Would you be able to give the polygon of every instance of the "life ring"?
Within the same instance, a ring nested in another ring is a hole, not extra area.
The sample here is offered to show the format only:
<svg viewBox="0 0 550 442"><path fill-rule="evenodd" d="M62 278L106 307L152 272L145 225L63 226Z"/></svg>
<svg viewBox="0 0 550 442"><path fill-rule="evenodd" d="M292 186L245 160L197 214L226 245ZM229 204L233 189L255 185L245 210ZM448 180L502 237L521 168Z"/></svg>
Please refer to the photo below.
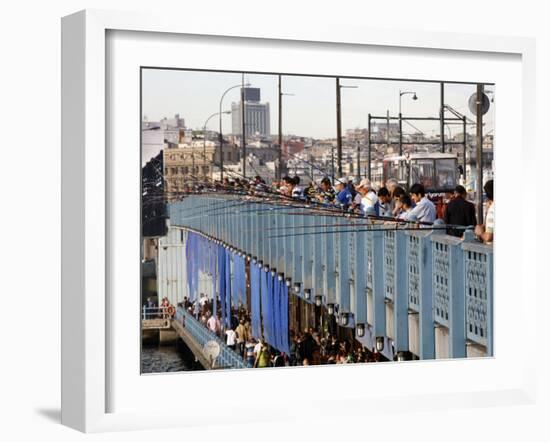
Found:
<svg viewBox="0 0 550 442"><path fill-rule="evenodd" d="M173 318L176 312L176 308L172 305L170 305L166 310L168 315L169 315Z"/></svg>

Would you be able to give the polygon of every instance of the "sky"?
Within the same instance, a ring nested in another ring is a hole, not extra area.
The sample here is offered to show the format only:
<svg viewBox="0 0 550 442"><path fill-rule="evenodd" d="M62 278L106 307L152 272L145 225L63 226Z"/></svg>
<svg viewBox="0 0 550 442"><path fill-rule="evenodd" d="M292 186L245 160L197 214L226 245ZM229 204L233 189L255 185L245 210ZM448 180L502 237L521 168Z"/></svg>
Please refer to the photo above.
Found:
<svg viewBox="0 0 550 442"><path fill-rule="evenodd" d="M195 129L201 129L209 115L219 111L220 99L225 90L242 82L242 74L238 73L150 69L143 69L142 74L142 103L143 115L150 121L158 121L164 117L172 118L176 114L185 119L186 126ZM412 101L412 95L403 95L402 100L402 116L438 117L440 102L440 84L434 83L357 78L353 79L341 79L341 86L356 86L356 88L341 88L342 130L367 127L368 114L385 116L388 109L391 116L397 116L399 111L399 91L415 91L418 99ZM316 138L334 138L336 134L336 82L335 78L283 75L282 80L282 92L293 95L283 96L283 133ZM261 101L270 103L271 133L278 133L278 75L269 74L245 73L245 82L261 89ZM468 99L476 90L475 84L457 84L447 83L445 87L445 103L470 118L476 118L468 109ZM410 122L427 135L437 135L439 131L439 122ZM222 110L230 110L232 101L240 101L239 87L227 92L223 102ZM494 103L484 117L485 125L484 133L492 132L494 124ZM449 125L445 133L453 135L462 131L462 125ZM231 132L231 115L223 115L223 126L227 132ZM218 130L218 118L211 118L208 129ZM415 129L404 123L403 128L404 133L414 133ZM487 86L487 90L495 90L494 86ZM475 128L471 127L468 132L475 133Z"/></svg>

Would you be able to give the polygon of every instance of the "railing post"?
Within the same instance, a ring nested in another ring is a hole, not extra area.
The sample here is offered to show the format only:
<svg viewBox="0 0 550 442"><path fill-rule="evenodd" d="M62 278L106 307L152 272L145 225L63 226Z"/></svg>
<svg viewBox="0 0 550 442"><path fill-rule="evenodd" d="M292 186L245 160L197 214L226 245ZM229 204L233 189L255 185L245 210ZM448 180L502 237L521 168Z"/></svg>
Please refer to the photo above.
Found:
<svg viewBox="0 0 550 442"><path fill-rule="evenodd" d="M339 305L339 312L350 313L350 289L349 254L349 233L345 231L332 235L339 236L338 245L339 250L337 255L338 261L337 288L337 301ZM344 230L348 230L347 226L342 228Z"/></svg>
<svg viewBox="0 0 550 442"><path fill-rule="evenodd" d="M394 277L395 290L394 295L394 325L395 347L396 352L405 352L409 350L409 335L408 312L408 286L407 245L407 237L404 232L396 231L394 241L394 273L396 277Z"/></svg>
<svg viewBox="0 0 550 442"><path fill-rule="evenodd" d="M370 234L372 235L372 262L373 292L374 304L373 315L374 337L386 337L386 317L385 294L384 267L384 246L383 239L384 232L380 231L376 231L376 225L375 228Z"/></svg>
<svg viewBox="0 0 550 442"><path fill-rule="evenodd" d="M333 234L326 233L332 231L333 218L329 216L322 217L324 224L328 227L324 227L325 233L323 236L323 259L324 263L323 267L324 295L326 304L333 303L335 302L335 279L334 275L335 263L335 258L334 239Z"/></svg>
<svg viewBox="0 0 550 442"><path fill-rule="evenodd" d="M493 298L494 300L493 291L493 255L492 251L489 253L487 253L487 274L486 279L487 289L486 288L487 303L487 356L492 357L493 355L493 335L494 337L493 328Z"/></svg>
<svg viewBox="0 0 550 442"><path fill-rule="evenodd" d="M435 359L435 337L433 307L433 288L432 277L433 265L432 246L430 236L428 235L420 238L419 243L420 262L419 275L420 296L419 303L419 335L420 359Z"/></svg>
<svg viewBox="0 0 550 442"><path fill-rule="evenodd" d="M464 260L463 251L461 245L450 246L450 270L449 268L451 282L450 295L449 330L450 334L449 351L451 358L462 358L466 356L465 303L465 283Z"/></svg>
<svg viewBox="0 0 550 442"><path fill-rule="evenodd" d="M301 241L302 249L301 253L302 257L302 266L301 285L301 296L305 295L303 289L307 288L311 290L314 286L313 277L313 264L315 259L313 250L315 237L319 235L311 235L311 230L308 226L301 230L304 234ZM306 226L312 225L314 218L309 215L306 215L302 217L303 219L303 225ZM314 301L311 298L310 301Z"/></svg>
<svg viewBox="0 0 550 442"><path fill-rule="evenodd" d="M355 235L355 268L354 283L355 299L354 318L355 324L362 324L365 328L367 324L367 277L366 254L366 236L369 233L361 232L357 232Z"/></svg>
<svg viewBox="0 0 550 442"><path fill-rule="evenodd" d="M302 215L303 210L300 210L301 215L293 217L293 231L298 235L293 238L289 237L290 242L293 246L293 256L292 269L288 276L292 278L292 282L303 284L304 280L302 271L304 258L303 253L303 244L305 239L303 226L305 222L305 216ZM288 291L293 290L292 284Z"/></svg>

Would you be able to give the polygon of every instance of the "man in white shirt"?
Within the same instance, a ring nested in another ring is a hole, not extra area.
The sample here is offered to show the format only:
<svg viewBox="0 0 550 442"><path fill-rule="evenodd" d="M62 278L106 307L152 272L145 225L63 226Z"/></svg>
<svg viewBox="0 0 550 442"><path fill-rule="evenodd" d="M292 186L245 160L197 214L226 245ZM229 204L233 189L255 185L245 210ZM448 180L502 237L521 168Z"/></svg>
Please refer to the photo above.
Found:
<svg viewBox="0 0 550 442"><path fill-rule="evenodd" d="M233 329L229 329L225 331L226 335L226 343L228 347L234 350L235 350L236 344L236 334L234 330Z"/></svg>
<svg viewBox="0 0 550 442"><path fill-rule="evenodd" d="M425 189L423 185L419 183L414 183L411 187L409 191L411 199L417 204L409 213L408 218L414 217L417 221L425 223L433 223L436 218L436 212L434 204L425 196Z"/></svg>
<svg viewBox="0 0 550 442"><path fill-rule="evenodd" d="M364 178L357 186L356 189L361 196L360 205L360 210L361 214L365 215L368 207L374 207L378 199L376 193L373 191L371 182L368 178Z"/></svg>
<svg viewBox="0 0 550 442"><path fill-rule="evenodd" d="M212 314L214 315L211 315L207 322L207 325L208 329L216 334L218 334L220 330L220 322L216 315Z"/></svg>

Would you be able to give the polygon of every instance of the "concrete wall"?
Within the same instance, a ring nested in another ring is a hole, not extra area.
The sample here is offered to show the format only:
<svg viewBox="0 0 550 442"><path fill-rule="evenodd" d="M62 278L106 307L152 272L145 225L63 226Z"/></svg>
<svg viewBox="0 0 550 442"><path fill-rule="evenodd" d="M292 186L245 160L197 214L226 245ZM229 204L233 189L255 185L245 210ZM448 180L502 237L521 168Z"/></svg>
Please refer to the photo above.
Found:
<svg viewBox="0 0 550 442"><path fill-rule="evenodd" d="M158 256L157 263L157 280L159 300L166 296L169 300L171 304L175 305L179 302L183 301L183 297L188 296L186 264L185 261L185 241L187 236L186 232L180 229L169 227L166 236L159 238Z"/></svg>

